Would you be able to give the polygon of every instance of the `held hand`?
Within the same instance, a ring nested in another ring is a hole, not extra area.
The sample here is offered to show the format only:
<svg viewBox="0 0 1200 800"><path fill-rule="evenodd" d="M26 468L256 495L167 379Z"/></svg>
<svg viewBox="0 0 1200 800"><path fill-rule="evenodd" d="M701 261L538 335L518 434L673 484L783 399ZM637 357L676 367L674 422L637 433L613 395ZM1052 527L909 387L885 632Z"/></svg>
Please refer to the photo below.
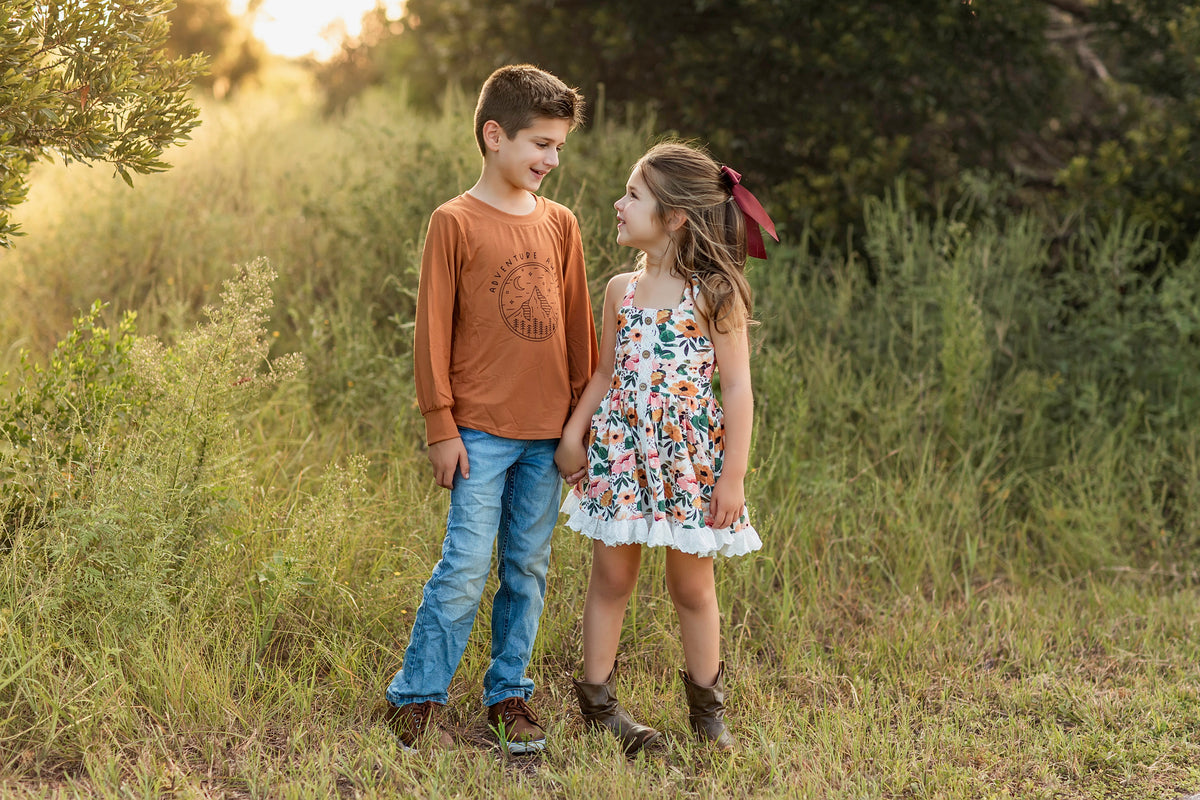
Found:
<svg viewBox="0 0 1200 800"><path fill-rule="evenodd" d="M576 485L586 474L587 464L586 451L581 440L577 441L572 437L566 437L560 440L555 453L555 464L560 474L569 485Z"/></svg>
<svg viewBox="0 0 1200 800"><path fill-rule="evenodd" d="M566 484L570 486L576 486L585 476L587 472L587 465L585 464L574 472L563 476L563 479Z"/></svg>
<svg viewBox="0 0 1200 800"><path fill-rule="evenodd" d="M711 498L708 522L711 527L715 529L727 528L735 524L742 513L745 503L744 486L743 481L723 476L715 484Z"/></svg>
<svg viewBox="0 0 1200 800"><path fill-rule="evenodd" d="M467 452L461 438L456 437L438 442L428 446L428 458L433 467L435 481L441 488L452 489L456 471L460 471L464 479L469 479L469 464Z"/></svg>

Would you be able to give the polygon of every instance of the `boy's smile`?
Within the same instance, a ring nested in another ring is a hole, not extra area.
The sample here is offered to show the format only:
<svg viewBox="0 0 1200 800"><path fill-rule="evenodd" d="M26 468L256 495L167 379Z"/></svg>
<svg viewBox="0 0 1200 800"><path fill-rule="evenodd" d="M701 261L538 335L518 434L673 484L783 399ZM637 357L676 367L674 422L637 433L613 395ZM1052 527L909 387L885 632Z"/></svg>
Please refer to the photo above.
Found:
<svg viewBox="0 0 1200 800"><path fill-rule="evenodd" d="M500 173L509 184L516 188L537 192L543 180L559 163L559 152L564 145L570 129L570 121L562 119L535 118L530 126L519 131L511 140L501 131L495 141L496 153L496 163Z"/></svg>

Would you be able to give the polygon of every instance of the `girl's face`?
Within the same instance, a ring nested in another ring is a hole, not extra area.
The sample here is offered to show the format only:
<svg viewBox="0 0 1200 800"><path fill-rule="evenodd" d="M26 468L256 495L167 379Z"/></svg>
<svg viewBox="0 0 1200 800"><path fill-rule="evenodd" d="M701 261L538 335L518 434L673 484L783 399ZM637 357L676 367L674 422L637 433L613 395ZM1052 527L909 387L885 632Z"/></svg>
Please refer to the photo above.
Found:
<svg viewBox="0 0 1200 800"><path fill-rule="evenodd" d="M629 178L624 195L613 204L617 214L617 243L645 251L648 255L659 256L665 252L671 240L659 217L659 205L646 186L639 167L635 167Z"/></svg>

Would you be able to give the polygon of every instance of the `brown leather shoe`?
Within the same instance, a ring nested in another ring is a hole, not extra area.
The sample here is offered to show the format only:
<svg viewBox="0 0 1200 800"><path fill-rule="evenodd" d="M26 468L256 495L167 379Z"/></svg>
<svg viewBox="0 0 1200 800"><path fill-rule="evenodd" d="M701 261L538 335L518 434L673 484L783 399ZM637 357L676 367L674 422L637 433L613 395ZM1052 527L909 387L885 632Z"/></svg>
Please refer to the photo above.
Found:
<svg viewBox="0 0 1200 800"><path fill-rule="evenodd" d="M538 718L523 698L515 695L489 707L488 714L489 725L496 734L501 745L512 755L521 755L542 751L545 745L545 733L538 723Z"/></svg>
<svg viewBox="0 0 1200 800"><path fill-rule="evenodd" d="M423 746L431 746L443 749L454 749L455 743L451 733L436 722L435 718L442 705L431 700L397 707L389 703L384 715L386 723L406 751L418 750Z"/></svg>

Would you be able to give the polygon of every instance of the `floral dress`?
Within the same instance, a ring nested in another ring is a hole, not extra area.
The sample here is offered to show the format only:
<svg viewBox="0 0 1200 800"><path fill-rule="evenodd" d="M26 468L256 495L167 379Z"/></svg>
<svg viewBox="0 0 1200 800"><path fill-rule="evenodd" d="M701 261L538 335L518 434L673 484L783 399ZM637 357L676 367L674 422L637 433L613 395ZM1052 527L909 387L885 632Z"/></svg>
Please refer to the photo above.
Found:
<svg viewBox="0 0 1200 800"><path fill-rule="evenodd" d="M742 555L761 548L761 539L750 524L745 510L731 527L714 529L704 521L723 460L723 414L710 382L716 369L713 342L702 334L696 318L694 286L690 282L679 305L672 309L642 309L632 304L640 272L630 280L616 319L616 350L612 384L592 419L589 438L587 475L566 497L560 511L569 515L568 526L608 545L638 544L669 547L703 557Z"/></svg>

